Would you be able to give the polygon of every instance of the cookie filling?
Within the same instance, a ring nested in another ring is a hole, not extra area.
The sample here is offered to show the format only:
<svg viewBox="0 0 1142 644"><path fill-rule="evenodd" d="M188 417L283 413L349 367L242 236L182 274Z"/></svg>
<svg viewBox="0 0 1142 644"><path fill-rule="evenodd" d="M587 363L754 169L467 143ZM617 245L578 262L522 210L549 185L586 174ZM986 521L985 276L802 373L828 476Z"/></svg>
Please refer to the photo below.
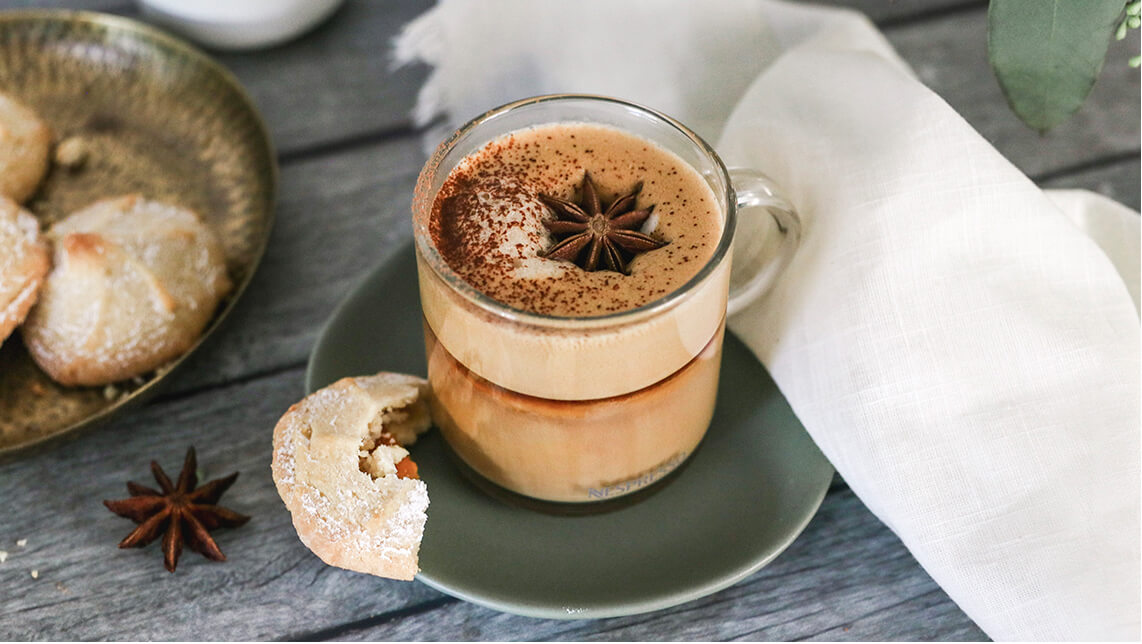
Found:
<svg viewBox="0 0 1142 644"><path fill-rule="evenodd" d="M384 409L369 425L367 434L363 440L358 453L360 470L375 479L391 475L395 475L401 478L419 479L416 463L410 458L408 451L402 446L415 442L418 430L428 425L428 407L423 399L419 399L404 407ZM402 442L397 436L403 437Z"/></svg>

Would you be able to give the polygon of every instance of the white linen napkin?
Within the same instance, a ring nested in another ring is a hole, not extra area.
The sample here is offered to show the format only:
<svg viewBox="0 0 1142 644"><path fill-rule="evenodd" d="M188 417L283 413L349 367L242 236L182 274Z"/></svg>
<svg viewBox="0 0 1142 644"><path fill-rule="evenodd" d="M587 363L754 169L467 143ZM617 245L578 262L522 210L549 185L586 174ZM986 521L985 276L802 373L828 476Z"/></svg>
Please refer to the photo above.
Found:
<svg viewBox="0 0 1142 644"><path fill-rule="evenodd" d="M516 0L444 0L408 26L395 45L398 62L421 60L434 66L415 112L422 124L443 113L448 128L508 100L550 92L598 92L643 103L679 118L713 141L727 164L759 168L782 185L804 219L801 249L773 292L731 318L730 327L764 363L812 437L865 504L897 534L924 568L986 633L997 640L1140 639L1140 443L1139 218L1132 210L1086 191L1042 192L937 96L920 83L869 20L854 12L763 0L641 0L564 4Z"/></svg>

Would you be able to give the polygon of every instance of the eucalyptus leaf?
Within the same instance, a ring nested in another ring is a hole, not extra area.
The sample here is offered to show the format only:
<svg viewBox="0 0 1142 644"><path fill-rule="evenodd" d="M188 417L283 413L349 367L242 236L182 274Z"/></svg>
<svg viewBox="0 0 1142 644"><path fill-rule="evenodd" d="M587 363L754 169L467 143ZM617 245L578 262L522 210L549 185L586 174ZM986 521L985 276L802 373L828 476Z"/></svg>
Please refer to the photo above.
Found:
<svg viewBox="0 0 1142 644"><path fill-rule="evenodd" d="M990 0L988 19L988 47L990 63L1008 102L1019 118L1032 128L1044 132L1063 121L1080 107L1091 90L1102 66L1110 40L1114 34L1125 6L1124 0Z"/></svg>

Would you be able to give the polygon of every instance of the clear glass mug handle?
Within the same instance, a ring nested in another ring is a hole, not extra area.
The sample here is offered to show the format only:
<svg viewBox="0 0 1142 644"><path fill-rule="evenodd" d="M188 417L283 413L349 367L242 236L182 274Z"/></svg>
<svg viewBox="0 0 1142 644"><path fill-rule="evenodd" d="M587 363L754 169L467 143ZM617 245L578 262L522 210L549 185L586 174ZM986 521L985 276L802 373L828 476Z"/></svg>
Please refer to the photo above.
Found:
<svg viewBox="0 0 1142 644"><path fill-rule="evenodd" d="M770 178L758 171L742 168L730 168L729 173L736 195L737 215L727 314L732 315L765 295L790 263L800 243L801 222L795 208L781 193Z"/></svg>

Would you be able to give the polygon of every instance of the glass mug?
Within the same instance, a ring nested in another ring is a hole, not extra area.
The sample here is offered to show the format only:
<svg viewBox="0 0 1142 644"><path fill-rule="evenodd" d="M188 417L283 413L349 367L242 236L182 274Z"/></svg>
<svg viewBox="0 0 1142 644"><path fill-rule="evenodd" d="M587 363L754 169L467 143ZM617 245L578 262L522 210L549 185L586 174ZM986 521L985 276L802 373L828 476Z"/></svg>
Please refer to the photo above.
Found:
<svg viewBox="0 0 1142 644"><path fill-rule="evenodd" d="M610 98L586 95L553 95L523 99L492 110L468 122L437 148L419 175L412 208L433 417L450 449L486 488L560 505L597 504L648 489L682 464L699 445L713 417L726 316L764 294L791 258L800 238L799 216L765 176L753 170L728 170L710 146L682 124L649 108ZM463 158L512 131L556 123L587 123L613 127L656 143L695 169L713 190L722 229L712 256L685 285L639 308L593 317L563 317L524 311L493 300L454 274L434 245L429 228L434 199L446 178ZM738 252L740 261L731 271L735 233L747 225L757 231ZM770 248L774 239L781 242L775 253Z"/></svg>

